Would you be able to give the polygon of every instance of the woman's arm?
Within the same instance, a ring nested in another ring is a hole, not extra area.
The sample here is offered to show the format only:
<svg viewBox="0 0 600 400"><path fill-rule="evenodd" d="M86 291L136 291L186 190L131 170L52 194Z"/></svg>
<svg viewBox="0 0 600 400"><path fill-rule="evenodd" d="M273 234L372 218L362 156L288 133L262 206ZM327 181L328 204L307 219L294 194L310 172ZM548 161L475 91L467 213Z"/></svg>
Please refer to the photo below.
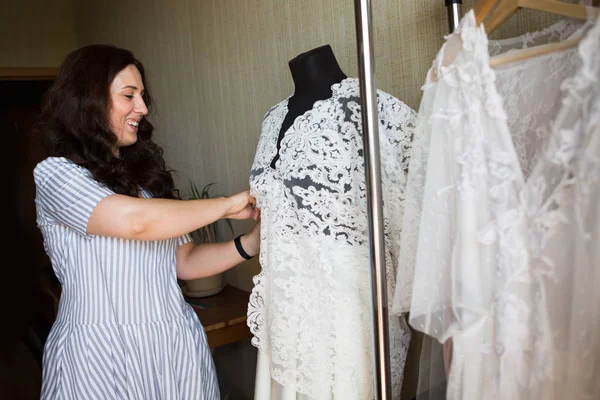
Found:
<svg viewBox="0 0 600 400"><path fill-rule="evenodd" d="M176 255L177 261L177 278L183 280L188 280L202 278L218 274L231 268L246 260L239 253L236 248L233 240L228 242L203 244L197 245L193 243L188 243L178 247ZM260 223L259 221L250 233L241 237L241 244L246 253L251 256L258 254L260 245Z"/></svg>
<svg viewBox="0 0 600 400"><path fill-rule="evenodd" d="M150 199L137 198L118 194L109 196L100 201L91 214L87 227L88 234L138 240L162 240L177 237L195 230L223 218L244 219L256 216L257 211L254 207L255 201L246 190L230 197L214 199L190 200Z"/></svg>

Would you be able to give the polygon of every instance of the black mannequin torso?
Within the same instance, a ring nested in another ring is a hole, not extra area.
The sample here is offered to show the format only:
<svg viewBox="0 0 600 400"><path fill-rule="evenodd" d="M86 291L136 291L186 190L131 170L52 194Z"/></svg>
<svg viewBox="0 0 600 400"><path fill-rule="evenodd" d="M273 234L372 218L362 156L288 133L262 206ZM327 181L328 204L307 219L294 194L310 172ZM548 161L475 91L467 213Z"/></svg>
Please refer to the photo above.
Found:
<svg viewBox="0 0 600 400"><path fill-rule="evenodd" d="M347 77L340 68L334 55L330 45L324 45L299 55L290 61L289 65L295 87L295 91L288 101L288 111L280 129L279 136L277 142L277 153L271 163L271 167L275 168L276 162L279 158L280 144L285 134L298 116L302 115L313 108L315 101L324 100L331 97L332 93L331 86L342 81Z"/></svg>

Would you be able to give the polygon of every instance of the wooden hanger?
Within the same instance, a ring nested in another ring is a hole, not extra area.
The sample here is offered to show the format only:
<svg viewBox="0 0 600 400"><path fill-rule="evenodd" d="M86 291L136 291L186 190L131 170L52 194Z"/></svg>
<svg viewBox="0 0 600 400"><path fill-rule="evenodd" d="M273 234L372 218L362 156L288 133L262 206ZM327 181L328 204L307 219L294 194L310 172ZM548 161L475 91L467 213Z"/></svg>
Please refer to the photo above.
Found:
<svg viewBox="0 0 600 400"><path fill-rule="evenodd" d="M473 8L475 16L478 25L484 22L485 29L488 34L496 29L519 10L523 8L549 12L555 14L567 17L582 19L594 18L598 18L600 14L600 9L585 6L576 4L570 4L555 0L478 0ZM526 59L574 47L578 45L581 39L580 37L559 42L528 48L520 51L512 52L495 56L490 59L490 65L495 66Z"/></svg>

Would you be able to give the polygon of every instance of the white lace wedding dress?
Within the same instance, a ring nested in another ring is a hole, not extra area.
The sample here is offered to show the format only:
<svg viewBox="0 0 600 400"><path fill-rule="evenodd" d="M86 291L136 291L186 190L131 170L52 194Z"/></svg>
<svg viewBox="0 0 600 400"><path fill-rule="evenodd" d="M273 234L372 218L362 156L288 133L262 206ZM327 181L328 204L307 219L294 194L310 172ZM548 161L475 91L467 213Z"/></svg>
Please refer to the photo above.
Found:
<svg viewBox="0 0 600 400"><path fill-rule="evenodd" d="M269 165L277 153L277 138L287 111L287 99L273 107L265 117L250 177L251 191L261 212L261 273L255 277L248 310L248 324L254 336L252 342L259 350L255 396L257 400L294 398L361 400L373 398L374 377L373 366L374 343L373 339L368 229L360 103L358 79L348 78L332 86L333 97L316 103L311 110L296 119L283 138L275 170ZM390 304L395 282L405 182L416 113L402 102L388 94L378 90L378 105L385 229L387 279ZM404 365L411 334L403 317L389 316L393 398L399 398Z"/></svg>
<svg viewBox="0 0 600 400"><path fill-rule="evenodd" d="M600 22L562 22L542 32L525 35L509 41L488 42L484 29L476 25L472 10L464 16L458 29L447 39L428 74L421 103L406 192L401 251L393 313L410 312L410 325L442 342L452 338L453 354L447 390L447 399L600 399L600 168ZM490 54L561 40L569 36L584 37L578 47L490 69Z"/></svg>

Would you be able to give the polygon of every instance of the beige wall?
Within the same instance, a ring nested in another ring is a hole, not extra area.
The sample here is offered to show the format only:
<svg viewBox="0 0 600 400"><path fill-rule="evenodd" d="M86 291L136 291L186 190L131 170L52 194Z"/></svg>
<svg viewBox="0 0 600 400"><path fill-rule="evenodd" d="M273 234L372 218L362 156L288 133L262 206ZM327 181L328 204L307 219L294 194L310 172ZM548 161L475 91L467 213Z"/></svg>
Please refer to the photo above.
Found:
<svg viewBox="0 0 600 400"><path fill-rule="evenodd" d="M76 45L73 16L72 0L0 0L0 67L58 67L67 53L75 49Z"/></svg>
<svg viewBox="0 0 600 400"><path fill-rule="evenodd" d="M331 45L343 70L350 76L357 76L357 63L353 0L176 0L168 2L161 0L106 0L101 2L74 2L77 44L111 43L133 50L146 66L157 109L154 119L157 129L157 140L164 146L167 162L178 171L179 186L185 194L189 178L200 185L210 182L218 182L222 193L230 193L247 188L249 169L253 159L264 113L272 106L294 92L287 62L300 53L324 44ZM414 108L418 108L424 76L447 31L446 10L442 0L380 0L373 3L377 81L378 87L398 97ZM247 289L253 287L250 278L260 270L255 261L228 272L228 282ZM505 31L524 31L544 24L547 17L540 13L524 14L506 26ZM466 1L464 8L468 10L473 2ZM238 224L237 229L243 232L244 226Z"/></svg>

